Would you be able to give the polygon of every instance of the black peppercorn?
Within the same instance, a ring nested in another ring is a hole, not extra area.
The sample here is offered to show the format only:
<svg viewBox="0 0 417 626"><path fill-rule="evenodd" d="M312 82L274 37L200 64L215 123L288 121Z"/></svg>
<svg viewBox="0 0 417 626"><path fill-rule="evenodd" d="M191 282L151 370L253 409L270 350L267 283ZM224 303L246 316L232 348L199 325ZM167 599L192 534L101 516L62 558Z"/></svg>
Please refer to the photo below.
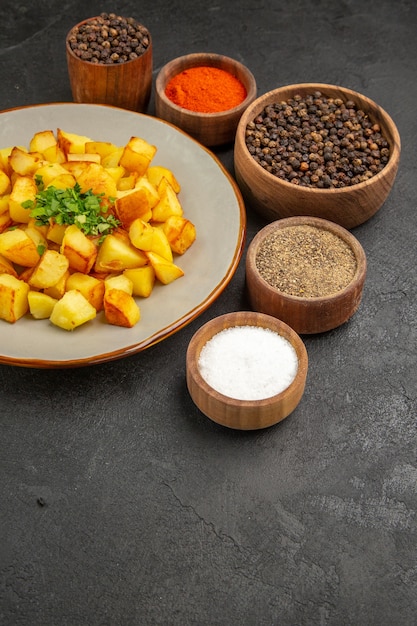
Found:
<svg viewBox="0 0 417 626"><path fill-rule="evenodd" d="M251 156L263 167L275 175L294 184L324 188L349 186L367 180L380 171L387 164L390 154L388 142L383 136L379 124L372 122L365 113L349 100L345 102L339 98L326 97L318 91L303 98L298 94L284 102L268 104L247 127L245 137L246 145ZM259 150L259 146L268 146L268 159Z"/></svg>
<svg viewBox="0 0 417 626"><path fill-rule="evenodd" d="M73 28L68 39L69 46L75 55L84 60L95 63L110 64L122 63L135 59L146 51L150 43L150 36L149 31L132 17L126 18L113 14L101 13L97 18L93 18Z"/></svg>

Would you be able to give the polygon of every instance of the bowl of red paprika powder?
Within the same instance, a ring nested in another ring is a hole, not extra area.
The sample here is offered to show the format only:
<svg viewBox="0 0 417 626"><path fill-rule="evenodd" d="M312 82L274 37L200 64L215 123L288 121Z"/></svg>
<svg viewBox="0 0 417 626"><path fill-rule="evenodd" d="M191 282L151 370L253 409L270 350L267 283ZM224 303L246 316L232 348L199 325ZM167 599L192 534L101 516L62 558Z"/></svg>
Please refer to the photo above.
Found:
<svg viewBox="0 0 417 626"><path fill-rule="evenodd" d="M155 85L155 108L157 117L173 124L208 147L217 146L233 142L240 117L249 104L256 98L256 81L249 69L238 61L220 54L208 53L194 53L173 59L159 70Z"/></svg>

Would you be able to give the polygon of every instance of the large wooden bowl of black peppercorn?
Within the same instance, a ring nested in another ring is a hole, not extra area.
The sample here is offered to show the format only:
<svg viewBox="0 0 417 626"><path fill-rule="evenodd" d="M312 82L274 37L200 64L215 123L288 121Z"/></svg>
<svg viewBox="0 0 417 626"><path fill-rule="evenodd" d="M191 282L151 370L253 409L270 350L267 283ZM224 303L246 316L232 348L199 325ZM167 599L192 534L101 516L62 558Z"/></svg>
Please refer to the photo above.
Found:
<svg viewBox="0 0 417 626"><path fill-rule="evenodd" d="M389 195L397 173L400 157L400 137L394 121L383 109L370 99L348 88L318 83L305 83L280 87L259 97L243 113L236 132L234 152L235 175L246 202L269 221L294 216L311 216L330 220L348 229L354 228L371 218L381 207Z"/></svg>

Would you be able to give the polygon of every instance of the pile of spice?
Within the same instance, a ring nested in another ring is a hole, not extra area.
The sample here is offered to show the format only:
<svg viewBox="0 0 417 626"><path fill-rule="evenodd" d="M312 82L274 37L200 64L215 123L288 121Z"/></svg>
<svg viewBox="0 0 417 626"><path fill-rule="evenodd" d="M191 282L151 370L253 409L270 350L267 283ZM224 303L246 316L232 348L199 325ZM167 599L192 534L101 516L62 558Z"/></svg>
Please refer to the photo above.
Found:
<svg viewBox="0 0 417 626"><path fill-rule="evenodd" d="M357 268L357 263L353 250L342 238L328 230L308 225L297 225L274 230L265 237L257 252L255 262L260 275L271 286L289 295L308 298L325 296L333 294L345 288L353 279Z"/></svg>
<svg viewBox="0 0 417 626"><path fill-rule="evenodd" d="M296 351L290 342L276 332L267 328L248 325L227 328L214 335L203 347L200 353L198 365L200 373L204 379L212 388L228 397L241 400L259 400L273 396L285 390L295 378L298 368L298 359Z"/></svg>
<svg viewBox="0 0 417 626"><path fill-rule="evenodd" d="M68 40L69 45L74 54L81 59L92 63L109 64L122 63L136 59L146 51L150 44L150 35L148 29L131 17L126 18L112 13L101 13L98 17L92 18L79 25L75 26L71 31Z"/></svg>
<svg viewBox="0 0 417 626"><path fill-rule="evenodd" d="M168 83L165 90L166 96L176 105L195 112L208 113L222 112L238 106L247 96L246 88L240 80L229 72L221 68L209 66L198 66L184 70L172 78Z"/></svg>
<svg viewBox="0 0 417 626"><path fill-rule="evenodd" d="M340 188L366 181L382 170L389 160L390 150L388 142L382 133L379 124L374 122L351 99L345 102L339 98L326 97L321 92L317 91L305 97L296 95L286 101L269 104L247 125L245 142L250 154L264 169L277 177L297 185L320 188Z"/></svg>

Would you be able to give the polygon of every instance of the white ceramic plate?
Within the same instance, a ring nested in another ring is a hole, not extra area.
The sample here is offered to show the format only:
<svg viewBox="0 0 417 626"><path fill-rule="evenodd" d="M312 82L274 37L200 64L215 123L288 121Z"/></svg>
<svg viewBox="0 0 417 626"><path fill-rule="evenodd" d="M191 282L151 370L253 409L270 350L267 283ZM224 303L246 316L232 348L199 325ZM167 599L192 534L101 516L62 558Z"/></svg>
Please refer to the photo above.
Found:
<svg viewBox="0 0 417 626"><path fill-rule="evenodd" d="M180 199L186 217L196 225L197 238L190 250L174 260L184 271L185 275L169 285L157 285L148 299L137 299L141 310L141 320L134 328L128 329L109 325L104 321L102 313L94 320L70 332L55 327L47 320L35 320L28 315L12 325L0 319L0 363L28 367L52 368L81 366L113 360L141 351L179 330L209 307L225 288L236 270L242 254L246 231L246 220L243 200L236 184L217 158L208 150L175 127L154 117L102 105L59 103L13 109L0 113L0 148L16 145L27 145L35 132L49 129L55 132L58 127L69 132L86 135L97 141L109 141L122 146L133 136L140 136L159 148L153 162L171 168L181 185Z"/></svg>

